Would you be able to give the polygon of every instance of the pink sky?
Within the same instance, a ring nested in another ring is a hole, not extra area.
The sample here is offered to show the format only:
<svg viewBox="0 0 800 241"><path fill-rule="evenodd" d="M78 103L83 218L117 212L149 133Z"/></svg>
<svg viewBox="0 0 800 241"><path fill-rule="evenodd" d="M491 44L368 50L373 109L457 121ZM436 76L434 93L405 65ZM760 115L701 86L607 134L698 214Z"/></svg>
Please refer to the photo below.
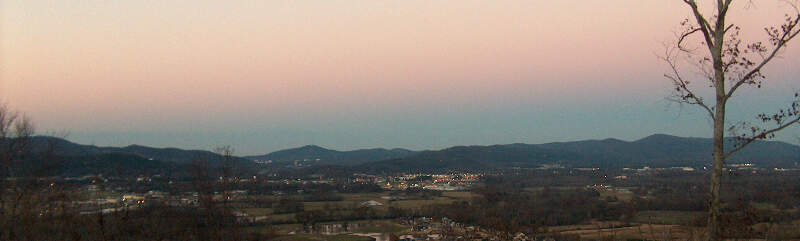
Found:
<svg viewBox="0 0 800 241"><path fill-rule="evenodd" d="M275 128L301 119L309 130L322 124L307 119L330 114L370 117L464 108L495 109L505 106L528 106L535 108L578 105L584 102L601 102L613 105L641 100L657 102L669 93L667 81L661 77L665 66L654 57L663 50L662 42L672 41L679 22L690 15L680 1L646 0L548 1L480 1L462 0L440 1L59 1L5 0L2 6L0 98L33 116L44 129L84 132L98 131L189 130L198 128L225 129L217 126L234 116L256 119L251 122L239 121L240 129L250 128L247 123L264 123ZM731 18L758 37L765 23L778 23L787 9L774 1L758 1L756 6L738 6ZM797 48L792 48L784 61L775 66L777 76L796 76ZM772 86L795 86L787 78Z"/></svg>

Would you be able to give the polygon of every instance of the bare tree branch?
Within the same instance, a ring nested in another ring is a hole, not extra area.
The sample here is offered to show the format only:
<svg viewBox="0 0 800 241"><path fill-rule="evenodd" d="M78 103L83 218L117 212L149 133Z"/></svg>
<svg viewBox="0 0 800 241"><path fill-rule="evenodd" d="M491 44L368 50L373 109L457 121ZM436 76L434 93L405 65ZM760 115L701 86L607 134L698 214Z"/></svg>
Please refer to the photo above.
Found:
<svg viewBox="0 0 800 241"><path fill-rule="evenodd" d="M720 193L723 181L723 169L727 157L759 139L773 138L774 133L800 122L800 101L795 101L790 109L784 109L772 115L760 114L758 117L762 123L775 122L775 127L767 130L754 126L750 127L751 134L748 138L743 134L740 138L745 141L729 151L725 151L726 101L743 85L760 85L763 78L762 68L771 62L785 46L787 42L799 34L800 10L795 18L786 14L786 21L779 27L766 28L771 43L774 48L770 51L759 42L748 44L745 50L741 48L742 41L738 37L740 28L732 24L726 24L727 13L733 0L716 0L716 13L712 16L713 27L700 11L696 0L682 0L690 7L697 26L686 26L687 19L680 23L685 27L683 34L679 36L677 48L689 54L689 58L698 57L697 62L690 62L700 65L700 69L711 82L709 86L715 90L714 106L710 107L688 87L689 81L680 75L670 53L663 59L672 68L672 73L664 75L674 83L676 101L698 105L707 111L714 121L713 128L713 165L709 192L708 227L709 240L723 240L722 203ZM708 52L703 55L698 56L684 48L683 43L688 37L698 32L702 33ZM761 61L756 62L749 58L754 55L761 56ZM730 88L725 88L728 82L732 83ZM730 131L735 131L737 127L732 127Z"/></svg>
<svg viewBox="0 0 800 241"><path fill-rule="evenodd" d="M672 74L665 74L664 76L672 81L675 86L677 93L677 98L671 100L678 102L697 105L702 107L709 115L714 120L714 113L711 107L708 106L703 100L703 98L695 94L689 87L690 83L683 78L680 73L675 63L672 58L669 49L664 57L658 57L666 62L670 67Z"/></svg>
<svg viewBox="0 0 800 241"><path fill-rule="evenodd" d="M790 20L788 24L783 28L783 32L778 39L773 41L777 41L775 47L766 58L765 58L754 68L748 72L737 81L734 84L728 91L725 98L730 98L734 94L736 90L744 84L748 83L759 75L763 67L766 65L777 56L778 52L784 48L785 48L787 42L788 42L798 35L800 32L800 30L795 29L800 21L800 13L793 19L795 20Z"/></svg>
<svg viewBox="0 0 800 241"><path fill-rule="evenodd" d="M712 50L714 46L710 33L713 32L710 25L703 15L699 11L697 4L695 0L683 0L683 2L690 6L701 31L702 31L705 41L709 50Z"/></svg>
<svg viewBox="0 0 800 241"><path fill-rule="evenodd" d="M693 28L680 35L679 39L678 40L677 45L679 49L685 52L692 52L689 50L684 48L682 43L683 43L685 39L696 32L701 30L701 28Z"/></svg>
<svg viewBox="0 0 800 241"><path fill-rule="evenodd" d="M799 122L800 122L800 115L788 122L782 124L774 128L769 130L765 130L758 134L754 136L744 139L745 141L734 148L725 153L724 156L726 158L750 144L757 140L761 139L765 139L772 134L788 127Z"/></svg>

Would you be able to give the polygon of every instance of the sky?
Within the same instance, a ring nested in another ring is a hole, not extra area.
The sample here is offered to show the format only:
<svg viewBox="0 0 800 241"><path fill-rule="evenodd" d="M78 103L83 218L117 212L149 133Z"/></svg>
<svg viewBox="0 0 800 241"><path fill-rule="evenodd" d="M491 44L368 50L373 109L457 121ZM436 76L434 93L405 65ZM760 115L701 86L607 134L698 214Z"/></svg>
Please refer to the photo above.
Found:
<svg viewBox="0 0 800 241"><path fill-rule="evenodd" d="M343 150L378 147L420 149L438 149L456 145L530 143L613 138L632 141L656 133L707 138L712 133L710 120L695 106L682 106L666 100L671 90L665 63L657 58L675 38L680 22L691 14L681 1L645 0L521 1L498 0L310 1L131 1L93 0L74 1L0 0L0 100L34 119L39 133L67 133L67 139L80 143L108 146L144 145L208 150L220 145L231 145L243 156L310 144ZM752 120L756 113L785 105L800 87L799 49L792 46L765 70L769 79L761 89L744 89L729 106L731 120ZM763 26L778 24L791 9L780 1L739 1L728 18L741 26L744 40L763 40ZM793 128L780 133L778 140L799 144L800 130ZM698 78L697 70L685 69L689 75Z"/></svg>

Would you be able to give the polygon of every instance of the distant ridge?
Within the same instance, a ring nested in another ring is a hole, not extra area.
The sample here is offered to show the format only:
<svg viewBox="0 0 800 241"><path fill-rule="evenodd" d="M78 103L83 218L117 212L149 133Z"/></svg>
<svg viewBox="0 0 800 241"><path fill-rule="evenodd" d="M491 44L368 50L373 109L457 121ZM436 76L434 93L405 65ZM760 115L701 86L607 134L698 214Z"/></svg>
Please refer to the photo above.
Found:
<svg viewBox="0 0 800 241"><path fill-rule="evenodd" d="M308 145L300 147L282 150L263 155L251 156L244 157L251 160L270 160L280 162L286 162L308 160L314 161L318 160L318 165L343 165L347 166L383 160L406 157L417 153L417 152L405 149L398 148L392 149L377 148L369 149L363 149L348 151L339 151L327 149L316 145Z"/></svg>
<svg viewBox="0 0 800 241"><path fill-rule="evenodd" d="M127 177L145 175L159 175L179 178L193 175L195 167L207 167L210 173L216 173L224 158L220 155L209 151L197 150L184 150L176 148L157 148L138 145L132 145L124 147L104 147L78 144L60 138L41 136L35 136L30 139L30 153L26 154L25 165L21 165L14 171L18 175L30 175L34 173L38 175L72 177L88 175L92 176L97 175L119 177ZM237 157L231 157L232 163L240 171L254 170L255 165L252 161ZM7 139L0 139L0 146L6 143ZM4 170L0 170L0 175L5 175ZM193 165L198 164L202 166Z"/></svg>
<svg viewBox="0 0 800 241"><path fill-rule="evenodd" d="M138 156L142 158L174 163L181 164L188 164L196 160L205 160L211 162L216 162L222 159L222 156L214 152L202 150L186 150L175 148L159 148L137 145L131 145L124 147L106 147L91 145L85 145L74 143L64 139L54 137L40 136L32 137L32 148L34 152L43 152L50 151L59 156L87 156L103 154L122 154ZM235 161L250 165L251 162L239 157L233 157Z"/></svg>
<svg viewBox="0 0 800 241"><path fill-rule="evenodd" d="M537 167L543 164L557 163L565 166L614 168L627 167L662 167L685 166L698 167L708 165L711 160L712 140L707 138L681 137L662 134L656 134L634 141L626 141L610 138L602 140L589 140L540 144L517 144L482 146L459 146L436 151L426 151L407 157L381 161L359 166L361 170L373 172L427 170L451 170L520 167ZM783 142L773 141L758 141L729 157L729 163L746 162L764 166L794 166L800 159L800 147ZM726 142L726 148L730 149L737 140L729 138Z"/></svg>
<svg viewBox="0 0 800 241"><path fill-rule="evenodd" d="M253 171L261 169L253 160L274 161L270 168L290 166L296 161L303 161L302 167L315 166L341 166L349 170L362 172L396 172L430 170L470 170L517 167L534 168L546 164L558 164L569 167L599 167L603 168L638 167L669 167L680 166L701 167L710 164L712 140L707 138L681 137L662 134L656 134L634 141L626 141L613 138L539 144L514 144L479 146L456 146L439 150L415 151L400 148L392 149L378 148L347 151L337 151L314 145L310 145L273 152L269 154L234 158L238 166ZM48 137L34 137L32 146L35 152L42 153L48 151L66 160L65 168L72 173L83 173L95 170L107 170L113 166L117 173L165 171L181 168L186 169L194 160L204 160L213 165L223 158L219 155L209 151L172 148L158 148L136 145L121 147L103 147L77 144L63 139ZM776 167L797 166L800 161L800 147L780 141L757 141L729 158L729 163L751 163L764 167ZM735 139L727 139L726 149L735 145Z"/></svg>

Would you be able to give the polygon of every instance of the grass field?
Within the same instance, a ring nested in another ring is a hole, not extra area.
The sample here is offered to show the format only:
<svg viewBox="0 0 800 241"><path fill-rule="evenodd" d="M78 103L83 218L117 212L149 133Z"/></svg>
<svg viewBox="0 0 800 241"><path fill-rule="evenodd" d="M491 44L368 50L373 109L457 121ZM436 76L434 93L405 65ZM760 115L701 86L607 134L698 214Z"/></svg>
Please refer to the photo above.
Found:
<svg viewBox="0 0 800 241"><path fill-rule="evenodd" d="M361 206L362 203L368 201L376 201L383 205L370 207L379 212L384 212L388 211L389 207L396 207L406 209L413 209L435 204L448 204L456 201L465 200L469 200L478 195L473 193L464 191L455 191L453 192L443 192L441 196L422 199L417 196L413 196L397 195L393 196L389 193L377 193L337 194L344 199L340 201L303 202L305 211L323 210L327 207L333 210L350 210ZM248 208L241 210L249 215L255 217L266 217L265 222L275 224L293 223L296 222L295 213L281 214L275 214L271 208ZM384 198L390 196L400 200L391 200ZM385 227L380 227L378 231L384 232ZM289 196L289 198L297 198L297 196ZM292 227L292 231L299 229ZM268 197L272 199L278 197ZM395 230L399 228L389 228Z"/></svg>
<svg viewBox="0 0 800 241"><path fill-rule="evenodd" d="M630 201L636 195L634 194L629 192L625 193L626 192L620 192L613 190L607 189L609 190L603 190L599 191L600 194L602 198L609 197L614 197L618 199L616 200L623 201Z"/></svg>
<svg viewBox="0 0 800 241"><path fill-rule="evenodd" d="M356 224L359 226L352 232L365 233L398 233L405 232L411 228L397 223L393 220L371 220L373 221L361 220L363 221L349 222L352 224Z"/></svg>
<svg viewBox="0 0 800 241"><path fill-rule="evenodd" d="M296 221L294 213L289 213L285 214L275 214L267 215L268 222L277 223L292 223Z"/></svg>
<svg viewBox="0 0 800 241"><path fill-rule="evenodd" d="M447 197L454 199L470 199L474 197L478 196L478 194L466 191L453 191L451 192L444 192L443 191L442 196Z"/></svg>
<svg viewBox="0 0 800 241"><path fill-rule="evenodd" d="M562 234L580 235L581 239L594 240L637 240L644 237L648 240L703 240L704 228L690 227L675 225L658 225L660 224L648 225L643 224L634 226L610 228L609 227L595 228L588 227L578 230L574 230L562 232Z"/></svg>
<svg viewBox="0 0 800 241"><path fill-rule="evenodd" d="M344 200L340 201L303 202L305 210L321 210L327 205L334 208L350 208L361 205L361 203L368 201L375 201L384 205L380 206L373 207L380 210L387 210L389 206L394 206L402 208L418 208L425 205L438 204L445 204L460 200L469 200L476 195L478 195L470 192L459 191L455 192L443 192L441 197L435 197L428 199L420 199L412 197L408 197L400 196L407 199L395 200L388 200L383 198L391 195L387 193L372 193L350 194L340 194Z"/></svg>
<svg viewBox="0 0 800 241"><path fill-rule="evenodd" d="M565 235L578 235L581 239L596 240L620 240L645 238L655 240L670 239L693 240L703 240L705 228L689 226L705 218L706 212L682 211L640 211L629 222L609 221L595 221L585 224L550 227L543 231L550 233L559 233ZM458 201L468 201L479 195L466 191L442 192L441 196L429 197L385 192L379 193L338 194L343 200L335 201L303 202L305 211L320 210L328 208L345 212L356 207L360 207L363 202L370 201L376 201L383 205L370 207L377 212L387 211L389 207L397 207L405 209L413 209L435 204L446 204ZM369 240L369 238L344 233L337 235L302 234L303 227L299 224L294 224L295 219L293 213L285 214L274 214L272 208L251 208L243 210L251 216L267 216L267 223L286 223L260 227L247 227L252 232L274 232L280 235L286 235L274 240ZM356 221L348 221L349 226L348 233L393 233L399 235L411 233L410 227L399 224L394 220L360 220ZM777 225L756 224L753 228L763 233L770 233L770 237L781 239L800 238L800 221L796 223L789 223ZM614 197L620 201L628 201L636 194L607 190L599 190L601 198ZM775 205L754 203L755 208L768 209L774 209ZM529 188L525 191L533 192L540 191L540 188ZM557 189L576 189L584 187L557 187ZM343 221L319 223L323 224L343 223ZM299 198L296 194L287 198Z"/></svg>
<svg viewBox="0 0 800 241"><path fill-rule="evenodd" d="M351 221L347 222L350 228L345 234L350 233L389 233L402 234L410 232L410 227L400 224L391 219L385 220L365 220ZM313 238L317 240L338 240L333 238L344 238L339 240L350 240L346 238L356 238L354 237L347 237L347 235L328 235L306 234L301 234L303 227L299 224L282 224L278 225L268 225L248 227L244 229L249 232L256 232L265 234L273 231L277 234L284 235L288 235L290 233L298 233L290 236L299 236L300 240L310 240L301 238ZM336 222L326 222L320 223L317 225L336 224L340 224L345 222L338 221ZM299 240L297 239L279 239L282 240ZM353 239L357 241L362 239ZM290 238L286 236L285 238Z"/></svg>
<svg viewBox="0 0 800 241"><path fill-rule="evenodd" d="M251 216L265 216L273 214L273 210L270 208L248 208L243 210L246 213Z"/></svg>
<svg viewBox="0 0 800 241"><path fill-rule="evenodd" d="M770 209L774 210L777 209L777 205L768 203L751 203L752 206L759 209Z"/></svg>
<svg viewBox="0 0 800 241"><path fill-rule="evenodd" d="M397 207L409 209L407 208L419 208L426 205L439 204L448 204L456 200L452 198L446 197L437 197L432 199L414 200L401 200L393 201L392 204Z"/></svg>
<svg viewBox="0 0 800 241"><path fill-rule="evenodd" d="M313 234L298 234L296 235L290 235L278 237L271 240L282 241L306 241L310 240L339 241L368 241L373 240L372 238L352 235L332 235L332 236Z"/></svg>
<svg viewBox="0 0 800 241"><path fill-rule="evenodd" d="M634 222L646 224L656 224L679 225L684 225L689 224L696 220L696 219L704 217L706 214L705 212L677 211L641 211L634 217L632 221Z"/></svg>

